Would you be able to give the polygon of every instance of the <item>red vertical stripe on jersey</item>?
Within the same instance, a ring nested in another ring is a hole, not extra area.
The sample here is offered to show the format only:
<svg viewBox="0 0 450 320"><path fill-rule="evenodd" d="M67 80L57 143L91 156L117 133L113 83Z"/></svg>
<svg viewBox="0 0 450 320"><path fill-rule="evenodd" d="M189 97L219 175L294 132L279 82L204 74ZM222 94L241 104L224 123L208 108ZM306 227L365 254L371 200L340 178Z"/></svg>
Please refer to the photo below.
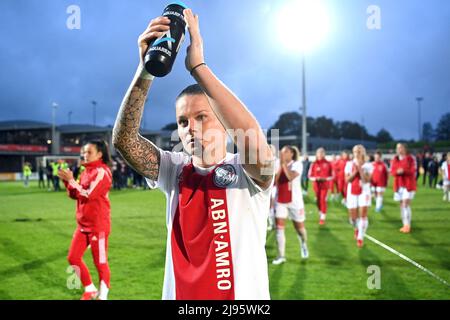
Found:
<svg viewBox="0 0 450 320"><path fill-rule="evenodd" d="M287 177L284 171L285 170L282 170L277 182L277 202L280 203L288 203L292 202L292 192L289 179Z"/></svg>
<svg viewBox="0 0 450 320"><path fill-rule="evenodd" d="M352 195L361 195L362 193L362 191L361 178L359 173L357 173L354 177L353 181L351 183L351 191ZM352 174L354 174L358 170L356 167L354 162L352 162Z"/></svg>
<svg viewBox="0 0 450 320"><path fill-rule="evenodd" d="M176 292L176 298L181 300L202 299L214 300L225 299L234 299L234 291L233 270L229 226L226 189L215 186L213 181L214 171L205 176L196 173L192 165L184 166L179 187L179 199L174 218L171 237L172 257L174 269Z"/></svg>

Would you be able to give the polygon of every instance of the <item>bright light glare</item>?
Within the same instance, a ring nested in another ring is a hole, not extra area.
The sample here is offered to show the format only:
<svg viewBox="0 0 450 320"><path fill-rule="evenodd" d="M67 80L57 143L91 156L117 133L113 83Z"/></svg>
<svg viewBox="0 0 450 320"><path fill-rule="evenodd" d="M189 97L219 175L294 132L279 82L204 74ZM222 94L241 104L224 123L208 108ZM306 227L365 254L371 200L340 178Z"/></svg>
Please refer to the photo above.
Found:
<svg viewBox="0 0 450 320"><path fill-rule="evenodd" d="M319 45L328 35L330 27L329 16L326 8L322 5L320 0L289 0L280 10L276 17L276 22L277 37L284 47L290 50L305 52L310 51Z"/></svg>

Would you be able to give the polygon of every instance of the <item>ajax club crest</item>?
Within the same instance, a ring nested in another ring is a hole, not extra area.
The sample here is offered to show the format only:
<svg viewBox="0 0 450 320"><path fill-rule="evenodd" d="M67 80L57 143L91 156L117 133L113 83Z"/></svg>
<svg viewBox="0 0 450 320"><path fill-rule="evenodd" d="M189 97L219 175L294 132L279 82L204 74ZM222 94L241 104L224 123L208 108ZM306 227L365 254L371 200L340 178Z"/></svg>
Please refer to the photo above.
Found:
<svg viewBox="0 0 450 320"><path fill-rule="evenodd" d="M225 165L218 166L214 171L214 175L213 179L214 183L217 187L224 188L228 186L237 181L237 175L235 169L232 165L228 164L223 164Z"/></svg>

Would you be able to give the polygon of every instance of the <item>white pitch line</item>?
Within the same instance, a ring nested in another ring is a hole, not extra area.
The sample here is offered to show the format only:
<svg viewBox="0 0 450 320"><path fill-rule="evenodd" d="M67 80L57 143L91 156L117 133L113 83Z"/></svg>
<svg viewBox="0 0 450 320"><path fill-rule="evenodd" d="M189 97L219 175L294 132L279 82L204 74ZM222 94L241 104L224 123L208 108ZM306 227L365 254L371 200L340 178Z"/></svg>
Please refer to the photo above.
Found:
<svg viewBox="0 0 450 320"><path fill-rule="evenodd" d="M410 263L419 269L425 272L448 287L450 287L450 285L448 282L432 272L418 263L385 244L367 234L366 233L365 237L384 248L385 249L401 258Z"/></svg>

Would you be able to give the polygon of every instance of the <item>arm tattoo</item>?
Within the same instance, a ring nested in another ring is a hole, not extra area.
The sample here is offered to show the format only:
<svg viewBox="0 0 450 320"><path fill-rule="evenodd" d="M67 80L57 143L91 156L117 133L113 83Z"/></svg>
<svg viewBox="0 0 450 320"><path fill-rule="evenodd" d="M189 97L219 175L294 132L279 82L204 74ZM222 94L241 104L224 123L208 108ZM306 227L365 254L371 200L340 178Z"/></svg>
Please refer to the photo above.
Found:
<svg viewBox="0 0 450 320"><path fill-rule="evenodd" d="M135 77L130 88L125 96L117 116L113 131L113 142L114 146L128 163L139 173L144 176L153 180L158 180L160 157L160 152L157 146L139 134L139 129L145 102L151 82L152 81Z"/></svg>
<svg viewBox="0 0 450 320"><path fill-rule="evenodd" d="M271 159L269 159L265 161L260 170L261 170L261 174L259 178L261 182L265 184L272 180L274 173L275 158Z"/></svg>

